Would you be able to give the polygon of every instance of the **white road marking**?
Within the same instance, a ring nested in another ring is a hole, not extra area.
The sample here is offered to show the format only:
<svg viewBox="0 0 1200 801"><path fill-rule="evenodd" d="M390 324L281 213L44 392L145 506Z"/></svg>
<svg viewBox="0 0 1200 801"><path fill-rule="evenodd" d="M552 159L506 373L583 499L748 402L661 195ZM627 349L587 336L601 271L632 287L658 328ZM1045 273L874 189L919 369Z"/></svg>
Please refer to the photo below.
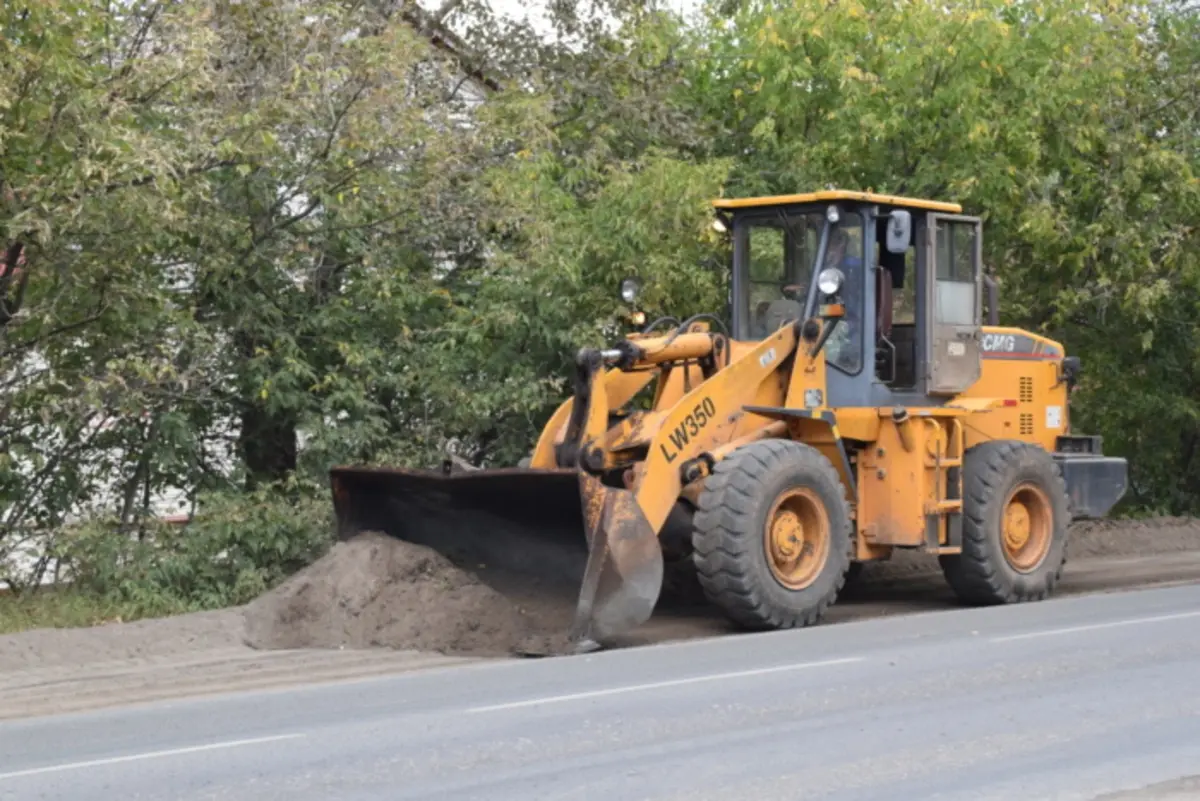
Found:
<svg viewBox="0 0 1200 801"><path fill-rule="evenodd" d="M1200 617L1200 611L1192 611L1172 614L1114 621L1102 623L1039 631L991 638L991 642L1004 642L1041 637L1134 625Z"/></svg>
<svg viewBox="0 0 1200 801"><path fill-rule="evenodd" d="M569 701L697 683L763 675L782 672L854 663L864 661L865 657L854 657L813 662L801 663L693 677L569 694L470 708L467 712L476 713L518 708Z"/></svg>
<svg viewBox="0 0 1200 801"><path fill-rule="evenodd" d="M305 737L303 733L288 734L213 743L202 745L101 759L62 764L10 772L0 773L0 780L44 774L144 760L259 744Z"/></svg>

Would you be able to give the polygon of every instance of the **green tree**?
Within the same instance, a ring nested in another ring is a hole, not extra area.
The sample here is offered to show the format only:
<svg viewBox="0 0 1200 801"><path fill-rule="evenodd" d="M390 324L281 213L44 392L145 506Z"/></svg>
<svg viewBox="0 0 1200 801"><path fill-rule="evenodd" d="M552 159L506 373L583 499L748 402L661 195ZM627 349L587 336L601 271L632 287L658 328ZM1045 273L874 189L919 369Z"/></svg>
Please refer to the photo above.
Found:
<svg viewBox="0 0 1200 801"><path fill-rule="evenodd" d="M1163 437L1195 438L1198 392L1193 344L1200 204L1196 150L1196 12L1178 4L1152 8L1129 2L976 0L966 3L798 0L714 5L697 38L692 83L696 104L720 124L724 134L712 140L711 154L737 157L729 193L783 193L831 185L953 200L985 218L985 260L1003 282L1002 318L1061 339L1084 360L1088 379L1079 399L1077 424L1104 433L1111 449L1132 458L1135 504L1184 511L1196 509L1197 464ZM1163 420L1161 435L1145 431L1147 419Z"/></svg>
<svg viewBox="0 0 1200 801"><path fill-rule="evenodd" d="M58 528L68 513L81 513L100 490L115 490L124 503L134 494L121 486L133 474L145 474L149 463L113 461L112 449L157 431L186 449L189 434L158 415L174 385L194 379L203 362L182 362L164 340L197 343L203 338L174 304L163 276L173 268L156 246L181 224L195 180L232 162L219 153L224 143L200 116L185 117L182 110L211 84L206 60L214 42L194 9L182 8L167 16L156 3L126 3L118 13L87 2L13 3L0 9L0 211L3 265L0 269L0 366L0 566L25 532ZM164 454L156 467L175 469Z"/></svg>

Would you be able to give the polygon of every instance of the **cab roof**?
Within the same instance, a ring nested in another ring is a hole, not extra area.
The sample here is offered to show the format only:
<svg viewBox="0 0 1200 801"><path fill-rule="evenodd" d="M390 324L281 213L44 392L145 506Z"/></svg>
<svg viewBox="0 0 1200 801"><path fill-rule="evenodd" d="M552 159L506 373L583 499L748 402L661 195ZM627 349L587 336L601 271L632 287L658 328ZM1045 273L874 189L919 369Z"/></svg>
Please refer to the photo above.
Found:
<svg viewBox="0 0 1200 801"><path fill-rule="evenodd" d="M735 209L834 201L854 201L956 214L962 213L962 207L958 204L898 196L842 190L828 190L802 194L740 198L717 199L712 202L714 209Z"/></svg>

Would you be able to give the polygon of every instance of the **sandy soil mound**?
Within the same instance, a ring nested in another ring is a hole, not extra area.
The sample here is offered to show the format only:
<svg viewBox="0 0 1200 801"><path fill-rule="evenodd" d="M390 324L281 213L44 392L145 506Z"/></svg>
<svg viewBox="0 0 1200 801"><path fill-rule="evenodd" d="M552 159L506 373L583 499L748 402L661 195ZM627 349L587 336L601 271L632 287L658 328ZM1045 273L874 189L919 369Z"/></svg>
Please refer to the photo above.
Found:
<svg viewBox="0 0 1200 801"><path fill-rule="evenodd" d="M245 612L245 643L260 649L297 648L362 648L375 646L466 655L492 655L557 652L566 645L561 610L515 603L429 548L369 532L337 545L323 558L248 605Z"/></svg>
<svg viewBox="0 0 1200 801"><path fill-rule="evenodd" d="M1104 520L1080 522L1072 526L1067 559L1074 560L1101 557L1132 556L1200 551L1200 519L1179 517L1160 517L1138 520Z"/></svg>
<svg viewBox="0 0 1200 801"><path fill-rule="evenodd" d="M245 643L258 649L331 648L357 649L375 647L433 652L451 655L551 655L567 651L566 636L575 600L575 595L539 597L532 587L524 596L503 585L503 595L471 572L460 569L434 550L379 534L369 533L335 546L327 556L250 604L245 610ZM1098 558L1200 551L1200 519L1160 518L1148 520L1108 520L1072 525L1068 556L1069 563ZM930 577L942 588L941 573L935 556L898 550L889 561L865 564L862 575L847 592L847 600ZM656 618L707 605L686 577L682 581L669 570Z"/></svg>

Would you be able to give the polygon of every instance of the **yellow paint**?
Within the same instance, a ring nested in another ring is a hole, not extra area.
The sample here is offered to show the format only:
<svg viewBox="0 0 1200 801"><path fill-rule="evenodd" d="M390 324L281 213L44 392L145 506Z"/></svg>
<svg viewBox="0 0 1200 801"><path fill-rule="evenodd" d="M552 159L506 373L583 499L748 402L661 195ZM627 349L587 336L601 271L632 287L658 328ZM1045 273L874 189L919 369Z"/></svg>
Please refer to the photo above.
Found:
<svg viewBox="0 0 1200 801"><path fill-rule="evenodd" d="M1032 443L1051 451L1055 448L1057 436L1068 433L1069 415L1066 382L1060 382L1061 362L1064 350L1061 344L1019 329L995 327L985 327L984 332L1029 337L1049 349L1055 349L1059 355L1039 357L983 358L981 378L952 403L961 405L988 398L998 401L985 413L973 414L964 421L968 448L983 442L998 439L1013 439ZM1055 427L1048 425L1056 422L1060 424Z"/></svg>
<svg viewBox="0 0 1200 801"><path fill-rule="evenodd" d="M752 389L752 394L739 406L752 406L775 407L783 405L788 377L786 372L780 370L787 356L777 350L774 359L770 366L775 368L774 374ZM739 410L732 424L733 429L725 441L746 436L775 422L774 418ZM730 353L733 363L745 358L758 346L758 342L739 342L735 341L730 344Z"/></svg>
<svg viewBox="0 0 1200 801"><path fill-rule="evenodd" d="M927 492L924 484L920 450L911 452L904 449L895 425L889 420L880 428L878 437L870 447L861 452L857 467L858 479L857 525L862 539L873 545L916 546L923 540L924 526L923 507Z"/></svg>
<svg viewBox="0 0 1200 801"><path fill-rule="evenodd" d="M711 450L711 454L715 462L721 461L735 450L745 445L762 439L783 437L789 431L786 421L774 421L745 435L732 440Z"/></svg>
<svg viewBox="0 0 1200 801"><path fill-rule="evenodd" d="M712 202L713 208L730 209L836 201L857 201L885 205L900 206L940 212L957 214L962 212L962 207L958 204L899 196L841 190L830 190L809 193L786 195L743 198L717 199Z"/></svg>
<svg viewBox="0 0 1200 801"><path fill-rule="evenodd" d="M573 405L573 399L569 399L561 404L543 428L530 463L531 468L552 469L557 466L554 450L556 444L561 442ZM603 373L606 402L611 408L619 408L626 404L655 378L654 372L625 372L614 368Z"/></svg>
<svg viewBox="0 0 1200 801"><path fill-rule="evenodd" d="M771 383L786 354L795 346L796 338L793 326L785 326L750 349L743 358L720 370L708 381L692 390L667 412L649 446L643 469L634 485L637 501L653 531L660 530L682 489L681 467L690 459L732 438L737 428L735 421L741 418L740 409L746 404L747 388ZM691 426L706 405L710 411L704 426ZM765 356L772 350L779 356L769 361ZM682 431L689 435L685 439L678 435Z"/></svg>
<svg viewBox="0 0 1200 801"><path fill-rule="evenodd" d="M655 397L652 405L654 409L664 409L669 408L679 401L686 393L703 382L704 378L701 368L696 364L690 364L685 367L668 367L660 378L656 387Z"/></svg>
<svg viewBox="0 0 1200 801"><path fill-rule="evenodd" d="M821 403L816 407L809 409L817 416L826 409L826 390L827 386L826 363L824 349L814 357L809 355L813 344L802 340L798 346L795 358L795 365L792 369L784 404L787 408L807 409L805 392L809 390L818 390L821 395Z"/></svg>
<svg viewBox="0 0 1200 801"><path fill-rule="evenodd" d="M961 484L951 487L949 469L962 466L964 436L963 413L948 412L911 417L900 423L892 419L891 410L881 410L879 435L871 446L861 451L857 466L858 482L857 524L861 540L870 546L924 547L934 551L943 550L948 541L945 514L961 510L961 501L949 497L961 498ZM936 539L927 541L927 515L937 515Z"/></svg>
<svg viewBox="0 0 1200 801"><path fill-rule="evenodd" d="M842 437L847 439L865 442L873 442L878 436L880 428L880 411L873 407L854 408L840 408L835 410L837 425Z"/></svg>
<svg viewBox="0 0 1200 801"><path fill-rule="evenodd" d="M1002 407L1006 399L1002 397L971 397L961 394L945 405L950 409L966 412L970 414L988 411L994 408Z"/></svg>
<svg viewBox="0 0 1200 801"><path fill-rule="evenodd" d="M1067 432L1067 392L1060 380L1062 345L1014 328L985 327L984 333L1020 336L1034 341L1039 354L992 354L982 361L981 378L968 390L941 406L911 407L899 422L892 407L828 408L825 353L809 356L811 343L798 341L795 326L785 326L762 342L728 342L718 334L697 331L674 338L646 337L636 340L643 350L632 371L611 370L597 376L583 446L602 450L607 467L629 467L625 477L630 502L621 508L657 534L679 497L695 503L703 486L707 463L697 462L700 472L685 477L682 467L701 453L718 463L739 447L764 438L785 437L812 445L835 467L847 488L856 487L851 505L857 531L856 558L863 561L887 558L895 547L919 548L938 553L950 553L947 515L961 511L961 487L950 486L951 467L961 467L965 449L992 438L1018 439L1054 449L1056 436ZM554 443L561 442L571 401L561 405L540 439L533 466L554 467ZM653 407L613 422L611 415L650 385L655 380ZM849 473L840 448L842 440L865 443ZM745 406L806 410L810 416L798 417L748 412ZM709 378L694 360L711 353L719 354ZM814 391L820 391L820 402L811 408L805 405ZM1047 407L1058 406L1062 412L1047 415Z"/></svg>

